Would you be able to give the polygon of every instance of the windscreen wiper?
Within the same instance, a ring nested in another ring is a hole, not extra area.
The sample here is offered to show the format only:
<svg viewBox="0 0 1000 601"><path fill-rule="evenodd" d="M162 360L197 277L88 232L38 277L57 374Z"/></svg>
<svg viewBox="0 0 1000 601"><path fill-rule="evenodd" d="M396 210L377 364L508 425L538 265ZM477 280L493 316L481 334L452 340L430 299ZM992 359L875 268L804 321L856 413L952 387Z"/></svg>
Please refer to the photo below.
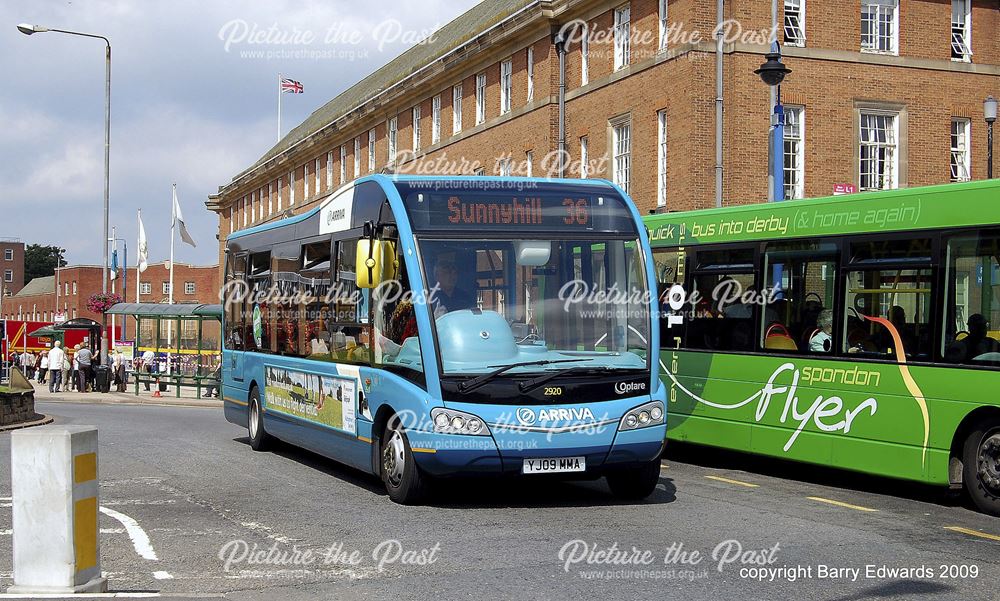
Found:
<svg viewBox="0 0 1000 601"><path fill-rule="evenodd" d="M571 375L592 374L624 371L620 368L614 368L606 366L587 366L585 367L574 367L545 374L529 380L521 382L518 386L519 391L523 394L528 392L552 380L562 376Z"/></svg>
<svg viewBox="0 0 1000 601"><path fill-rule="evenodd" d="M541 360L511 364L502 366L492 371L462 382L458 386L459 393L467 393L485 384L497 376L515 368L521 367L562 363L588 361L590 358L581 358L579 359Z"/></svg>

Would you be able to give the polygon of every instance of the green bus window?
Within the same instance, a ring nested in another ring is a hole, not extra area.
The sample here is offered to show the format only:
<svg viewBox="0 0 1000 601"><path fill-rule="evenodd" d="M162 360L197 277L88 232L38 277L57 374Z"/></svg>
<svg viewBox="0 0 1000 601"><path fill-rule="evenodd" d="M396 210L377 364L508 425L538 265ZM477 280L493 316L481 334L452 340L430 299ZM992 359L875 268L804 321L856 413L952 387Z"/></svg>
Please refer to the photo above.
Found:
<svg viewBox="0 0 1000 601"><path fill-rule="evenodd" d="M1000 235L991 234L956 237L947 243L947 289L944 334L942 342L942 356L947 363L1000 366L1000 332L997 328L1000 323Z"/></svg>
<svg viewBox="0 0 1000 601"><path fill-rule="evenodd" d="M688 313L684 344L685 348L724 351L749 351L754 349L754 300L759 296L754 271L754 252L752 248L744 247L734 249L699 251L695 253L693 274L689 281L687 293L687 305L685 309Z"/></svg>
<svg viewBox="0 0 1000 601"><path fill-rule="evenodd" d="M685 304L679 311L675 311L668 303L668 296L672 287L676 285L684 286L685 280L686 254L683 250L661 248L654 250L654 269L657 280L657 292L661 333L661 348L680 348L684 345L685 311L690 305Z"/></svg>
<svg viewBox="0 0 1000 601"><path fill-rule="evenodd" d="M831 243L795 242L770 244L766 248L763 274L764 284L763 309L761 313L760 348L766 352L789 353L831 353L834 349L833 339L834 317L833 306L837 259L837 246Z"/></svg>
<svg viewBox="0 0 1000 601"><path fill-rule="evenodd" d="M928 268L894 268L890 269L850 271L847 275L846 286L844 350L849 353L890 359L897 356L901 350L907 358L927 360L930 356L932 329L930 323L932 307L932 270Z"/></svg>

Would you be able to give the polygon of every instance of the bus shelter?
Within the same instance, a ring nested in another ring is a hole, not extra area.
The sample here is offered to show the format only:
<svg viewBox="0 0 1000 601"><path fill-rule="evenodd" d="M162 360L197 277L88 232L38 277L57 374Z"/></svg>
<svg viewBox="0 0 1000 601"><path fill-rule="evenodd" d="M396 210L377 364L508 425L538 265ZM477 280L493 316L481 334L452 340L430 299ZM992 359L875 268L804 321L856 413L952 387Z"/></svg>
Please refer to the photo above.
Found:
<svg viewBox="0 0 1000 601"><path fill-rule="evenodd" d="M141 373L136 373L134 379L136 395L138 394L140 380L174 384L177 397L184 386L196 388L196 397L201 398L203 387L217 392L221 375L221 334L222 306L217 304L118 303L108 311L109 315L131 316L136 320L135 339L136 359L150 352L154 358L152 365L144 365Z"/></svg>

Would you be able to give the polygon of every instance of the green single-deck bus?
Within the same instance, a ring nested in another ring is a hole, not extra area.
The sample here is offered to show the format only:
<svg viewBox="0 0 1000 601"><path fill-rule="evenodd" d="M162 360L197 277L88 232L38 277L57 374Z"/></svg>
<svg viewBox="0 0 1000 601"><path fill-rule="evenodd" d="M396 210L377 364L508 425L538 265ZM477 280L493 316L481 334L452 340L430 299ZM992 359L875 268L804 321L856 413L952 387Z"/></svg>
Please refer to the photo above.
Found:
<svg viewBox="0 0 1000 601"><path fill-rule="evenodd" d="M667 438L897 478L965 488L980 510L1000 516L1000 181L964 183L647 216L659 289L661 329L661 375L669 392Z"/></svg>

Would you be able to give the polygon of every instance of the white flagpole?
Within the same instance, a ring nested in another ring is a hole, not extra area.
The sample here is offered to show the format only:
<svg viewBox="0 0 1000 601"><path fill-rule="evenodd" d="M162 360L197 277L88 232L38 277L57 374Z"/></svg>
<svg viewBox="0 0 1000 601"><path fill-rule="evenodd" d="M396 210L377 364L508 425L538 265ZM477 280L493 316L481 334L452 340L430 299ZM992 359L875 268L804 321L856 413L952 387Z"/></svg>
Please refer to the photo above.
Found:
<svg viewBox="0 0 1000 601"><path fill-rule="evenodd" d="M277 111L277 142L280 142L281 138L281 99L282 95L281 82L282 77L280 73L278 75L278 83L277 90L278 94Z"/></svg>
<svg viewBox="0 0 1000 601"><path fill-rule="evenodd" d="M137 242L136 279L136 304L141 302L140 292L141 286L140 288L141 273L139 269L141 261L141 254L142 250L141 245L141 240L139 240L138 228L140 227L141 221L141 207L137 213Z"/></svg>
<svg viewBox="0 0 1000 601"><path fill-rule="evenodd" d="M173 304L174 267L174 245L176 218L176 183L172 186L171 209L172 216L170 232L170 249L169 287L168 304Z"/></svg>

